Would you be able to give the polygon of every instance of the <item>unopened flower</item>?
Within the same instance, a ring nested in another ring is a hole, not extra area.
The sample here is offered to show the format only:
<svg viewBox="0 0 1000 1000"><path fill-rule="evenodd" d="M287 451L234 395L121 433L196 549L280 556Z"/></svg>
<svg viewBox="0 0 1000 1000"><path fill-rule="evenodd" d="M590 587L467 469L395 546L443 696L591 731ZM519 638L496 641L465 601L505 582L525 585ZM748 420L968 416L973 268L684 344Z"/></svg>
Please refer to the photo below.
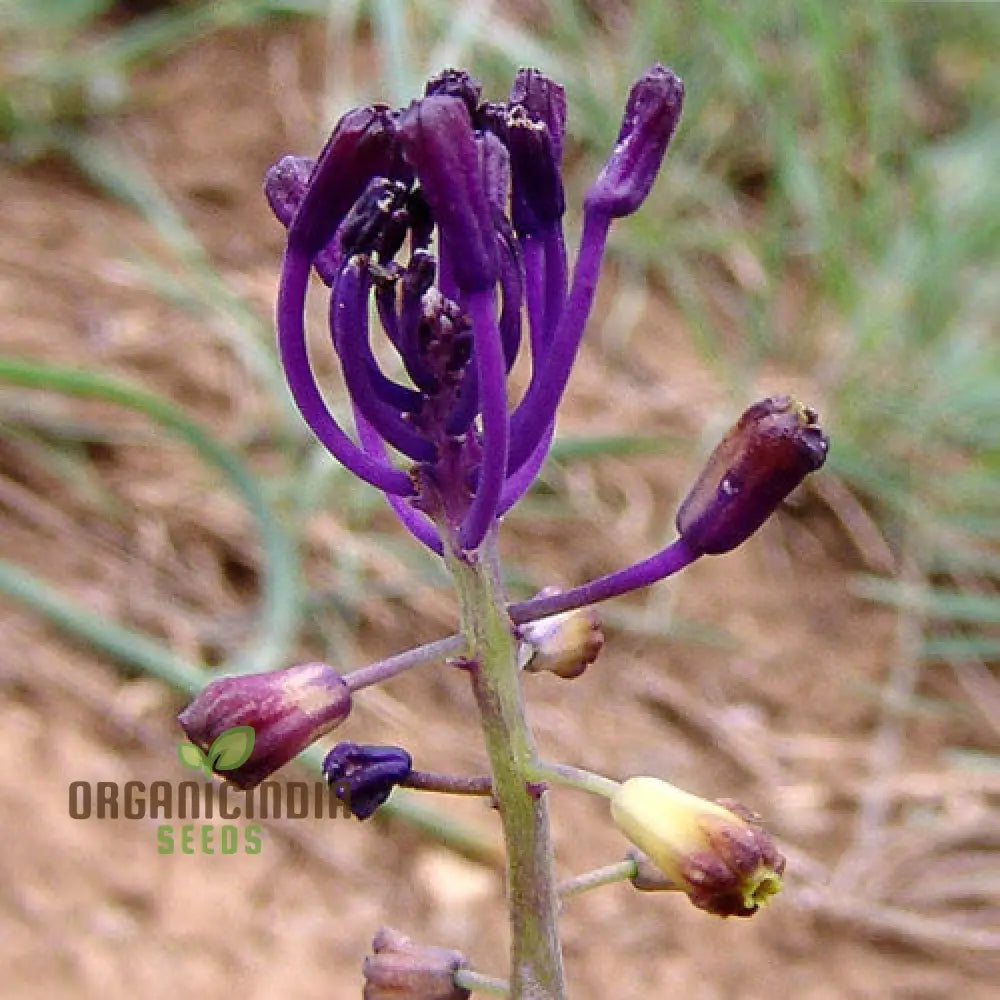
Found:
<svg viewBox="0 0 1000 1000"><path fill-rule="evenodd" d="M785 860L753 814L737 803L718 803L703 799L658 779L644 776L624 781L611 800L612 817L618 828L657 865L672 886L686 893L695 906L721 916L750 916L780 889Z"/></svg>
<svg viewBox="0 0 1000 1000"><path fill-rule="evenodd" d="M363 1000L467 1000L471 991L455 985L453 976L458 969L467 967L467 963L462 953L444 948L418 945L401 933L385 926L377 932L373 942L373 954L366 957L363 968L364 981Z"/></svg>
<svg viewBox="0 0 1000 1000"><path fill-rule="evenodd" d="M220 733L238 726L251 726L254 733L253 748L248 758L235 769L220 771L220 776L243 789L253 788L321 736L331 730L346 718L351 708L351 695L347 683L331 667L323 663L309 663L267 673L239 675L219 678L208 684L177 718L189 739L206 754Z"/></svg>
<svg viewBox="0 0 1000 1000"><path fill-rule="evenodd" d="M580 608L525 624L519 629L522 642L520 660L523 670L534 673L547 671L566 679L578 677L595 661L604 644L604 636L596 612L591 608ZM546 587L535 596L542 598L559 593L558 588Z"/></svg>
<svg viewBox="0 0 1000 1000"><path fill-rule="evenodd" d="M689 548L699 553L718 554L731 550L756 531L806 475L822 467L828 453L829 441L819 425L817 412L786 395L779 395L757 402L748 408L711 454L698 478L679 508L676 521L677 530Z"/></svg>
<svg viewBox="0 0 1000 1000"><path fill-rule="evenodd" d="M337 744L326 756L322 766L324 777L356 818L364 820L369 817L385 802L393 788L408 777L412 768L412 761L409 753L401 747L360 745L355 743L343 742Z"/></svg>

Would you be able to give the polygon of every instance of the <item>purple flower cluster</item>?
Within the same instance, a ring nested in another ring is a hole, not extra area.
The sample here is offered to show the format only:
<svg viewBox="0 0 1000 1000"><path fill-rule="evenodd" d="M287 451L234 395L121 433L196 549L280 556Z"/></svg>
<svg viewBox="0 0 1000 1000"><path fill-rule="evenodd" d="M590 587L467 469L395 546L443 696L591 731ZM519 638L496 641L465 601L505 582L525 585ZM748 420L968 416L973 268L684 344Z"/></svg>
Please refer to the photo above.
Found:
<svg viewBox="0 0 1000 1000"><path fill-rule="evenodd" d="M529 489L549 451L556 413L590 313L611 221L636 211L651 188L682 110L683 84L672 71L657 64L633 85L615 147L584 200L582 237L570 276L562 226L565 205L561 168L567 105L562 87L533 69L518 72L506 103L482 101L480 85L463 71L446 71L426 84L425 96L401 111L378 105L351 110L341 118L317 161L285 156L267 174L266 191L271 207L288 232L277 310L280 355L293 396L314 434L345 467L383 491L406 528L435 552L476 550L494 523ZM330 289L329 331L353 408L357 443L336 422L319 389L307 355L304 309L311 268ZM368 312L373 297L383 331L398 355L401 380L385 372L372 346ZM528 388L513 409L508 404L507 377L523 346L530 343L531 375ZM392 465L390 449L410 461L409 472Z"/></svg>

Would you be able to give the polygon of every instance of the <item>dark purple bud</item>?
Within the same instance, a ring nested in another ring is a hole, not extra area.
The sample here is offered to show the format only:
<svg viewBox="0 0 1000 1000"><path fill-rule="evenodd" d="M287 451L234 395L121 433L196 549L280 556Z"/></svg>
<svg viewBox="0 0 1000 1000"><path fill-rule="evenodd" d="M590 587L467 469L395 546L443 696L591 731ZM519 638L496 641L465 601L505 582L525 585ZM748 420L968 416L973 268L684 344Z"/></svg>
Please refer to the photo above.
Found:
<svg viewBox="0 0 1000 1000"><path fill-rule="evenodd" d="M321 153L309 181L307 191L289 228L289 241L310 254L314 254L331 239L345 216L364 191L372 177L379 176L399 179L401 165L393 117L384 105L349 110L339 121Z"/></svg>
<svg viewBox="0 0 1000 1000"><path fill-rule="evenodd" d="M547 127L552 145L554 159L557 165L561 162L567 112L566 96L564 88L537 70L523 67L517 73L509 95L510 104L523 106L532 120L544 123Z"/></svg>
<svg viewBox="0 0 1000 1000"><path fill-rule="evenodd" d="M482 85L466 71L452 68L443 71L428 81L425 87L425 96L445 96L456 97L462 100L468 110L470 118L474 118L481 99Z"/></svg>
<svg viewBox="0 0 1000 1000"><path fill-rule="evenodd" d="M542 122L532 120L523 108L514 107L508 116L508 147L510 151L513 178L512 221L519 235L537 235L561 218L565 210L565 200L558 162L547 126Z"/></svg>
<svg viewBox="0 0 1000 1000"><path fill-rule="evenodd" d="M385 801L394 787L409 776L412 766L411 756L402 748L390 746L371 746L344 742L338 744L328 753L323 763L324 776L353 814L360 820L370 817Z"/></svg>
<svg viewBox="0 0 1000 1000"><path fill-rule="evenodd" d="M443 251L450 262L458 288L467 291L484 290L494 285L498 275L498 252L490 205L485 192L479 153L466 105L456 97L434 96L413 103L400 117L399 128L406 158L416 172L439 229Z"/></svg>
<svg viewBox="0 0 1000 1000"><path fill-rule="evenodd" d="M351 708L351 695L347 684L331 667L323 663L307 663L272 672L224 677L212 681L177 718L189 739L206 753L219 735L235 726L251 726L254 732L253 749L246 761L235 769L220 771L219 775L244 790L254 787L347 717Z"/></svg>
<svg viewBox="0 0 1000 1000"><path fill-rule="evenodd" d="M275 216L284 227L288 228L305 194L316 161L310 158L287 155L268 168L265 177L265 196Z"/></svg>
<svg viewBox="0 0 1000 1000"><path fill-rule="evenodd" d="M364 980L363 1000L468 1000L470 991L455 984L454 973L469 966L462 953L444 948L418 945L401 933L383 926L373 940L373 954L365 958L363 969Z"/></svg>
<svg viewBox="0 0 1000 1000"><path fill-rule="evenodd" d="M616 145L598 177L586 195L585 208L616 218L626 216L637 210L648 194L657 174L681 114L684 94L683 82L669 69L658 64L650 68L634 85L630 92Z"/></svg>
<svg viewBox="0 0 1000 1000"><path fill-rule="evenodd" d="M678 510L676 528L690 549L703 554L719 554L731 550L756 531L806 475L822 467L828 453L829 442L819 425L817 413L785 394L758 401L746 410L710 456L702 472Z"/></svg>

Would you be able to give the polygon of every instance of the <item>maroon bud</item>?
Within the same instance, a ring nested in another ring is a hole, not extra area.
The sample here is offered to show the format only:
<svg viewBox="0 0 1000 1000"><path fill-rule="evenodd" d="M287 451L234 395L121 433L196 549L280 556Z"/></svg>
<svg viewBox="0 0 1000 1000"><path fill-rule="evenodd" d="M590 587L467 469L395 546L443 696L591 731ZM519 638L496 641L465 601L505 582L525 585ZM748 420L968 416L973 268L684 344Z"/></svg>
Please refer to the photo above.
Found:
<svg viewBox="0 0 1000 1000"><path fill-rule="evenodd" d="M648 194L658 172L681 114L684 95L684 84L670 69L657 64L650 68L634 85L630 92L617 142L600 174L586 195L586 208L605 213L613 218L626 216L637 210Z"/></svg>
<svg viewBox="0 0 1000 1000"><path fill-rule="evenodd" d="M829 442L819 425L817 412L785 395L779 395L757 402L747 409L709 457L703 470L679 508L676 521L677 530L691 549L706 554L719 554L731 550L756 531L806 475L822 466L828 454Z"/></svg>
<svg viewBox="0 0 1000 1000"><path fill-rule="evenodd" d="M236 726L251 726L254 732L253 748L248 758L237 768L218 772L220 776L243 789L253 788L317 739L335 727L347 717L351 708L351 695L347 683L331 667L322 663L308 663L272 672L223 677L210 682L177 718L189 739L207 754L219 734Z"/></svg>
<svg viewBox="0 0 1000 1000"><path fill-rule="evenodd" d="M418 945L399 932L385 926L378 931L373 941L373 954L366 957L363 968L364 981L363 1000L467 1000L471 991L455 985L453 976L458 969L467 967L467 963L462 953L444 948Z"/></svg>

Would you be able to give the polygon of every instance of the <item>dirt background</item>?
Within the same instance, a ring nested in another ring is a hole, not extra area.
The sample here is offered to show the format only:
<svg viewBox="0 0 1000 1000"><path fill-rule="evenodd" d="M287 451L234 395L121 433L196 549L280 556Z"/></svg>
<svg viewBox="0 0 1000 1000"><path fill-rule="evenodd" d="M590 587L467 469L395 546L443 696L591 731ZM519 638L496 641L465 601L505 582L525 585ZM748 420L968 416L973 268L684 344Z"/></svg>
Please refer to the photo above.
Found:
<svg viewBox="0 0 1000 1000"><path fill-rule="evenodd" d="M640 896L620 885L571 901L563 915L571 996L800 999L996 997L997 952L956 939L983 920L975 893L937 891L939 872L960 873L972 853L996 847L997 780L987 774L959 782L941 764L943 746L989 747L991 732L971 709L928 712L880 726L879 694L902 656L896 616L851 596L850 579L870 558L821 499L810 493L734 555L698 564L675 583L608 609L606 652L582 680L530 679L532 715L544 754L618 776L655 772L704 794L737 796L762 812L790 850L789 889L753 921L719 921L670 896ZM462 949L481 970L502 974L506 947L500 877L494 868L458 856L398 822L269 824L260 856L159 856L152 821L73 821L67 815L68 781L180 779L172 717L183 701L158 682L127 675L13 604L4 603L0 663L0 994L6 997L229 997L339 1000L360 995L360 962L378 925L389 923L424 941ZM115 423L120 439L87 447L93 478L73 487L20 435L0 439L0 551L96 611L164 638L181 654L195 656L246 631L251 622L259 557L251 526L235 501L181 448L154 441L145 422L104 406L3 390L4 417ZM129 261L163 252L150 227L55 162L1 172L0 305L4 351L118 373L175 399L227 441L259 433L274 416L211 323L145 288ZM140 75L131 111L107 130L137 150L205 245L226 281L269 313L282 238L259 193L264 168L285 152L315 149L324 40L315 26L289 25L218 34ZM506 529L505 549L534 581L571 585L649 553L663 541L701 443L736 409L694 354L669 305L610 281L562 418L567 433L663 432L691 442L666 456L606 458L553 472L557 493L571 497L559 517L515 513ZM454 607L441 587L409 583L400 556L352 533L350 514L332 504L308 523L306 564L310 585L335 589L349 572L370 587L352 634L352 666L452 630ZM421 767L477 772L484 762L464 679L440 667L414 672L362 697L337 738L405 744ZM619 858L624 846L597 802L565 792L553 804L560 873L569 874ZM902 677L924 696L962 704L948 675ZM494 817L478 802L446 807L486 834L496 833ZM809 393L808 379L798 374L759 388ZM266 442L253 453L263 474L281 465ZM859 821L859 800L882 809Z"/></svg>

